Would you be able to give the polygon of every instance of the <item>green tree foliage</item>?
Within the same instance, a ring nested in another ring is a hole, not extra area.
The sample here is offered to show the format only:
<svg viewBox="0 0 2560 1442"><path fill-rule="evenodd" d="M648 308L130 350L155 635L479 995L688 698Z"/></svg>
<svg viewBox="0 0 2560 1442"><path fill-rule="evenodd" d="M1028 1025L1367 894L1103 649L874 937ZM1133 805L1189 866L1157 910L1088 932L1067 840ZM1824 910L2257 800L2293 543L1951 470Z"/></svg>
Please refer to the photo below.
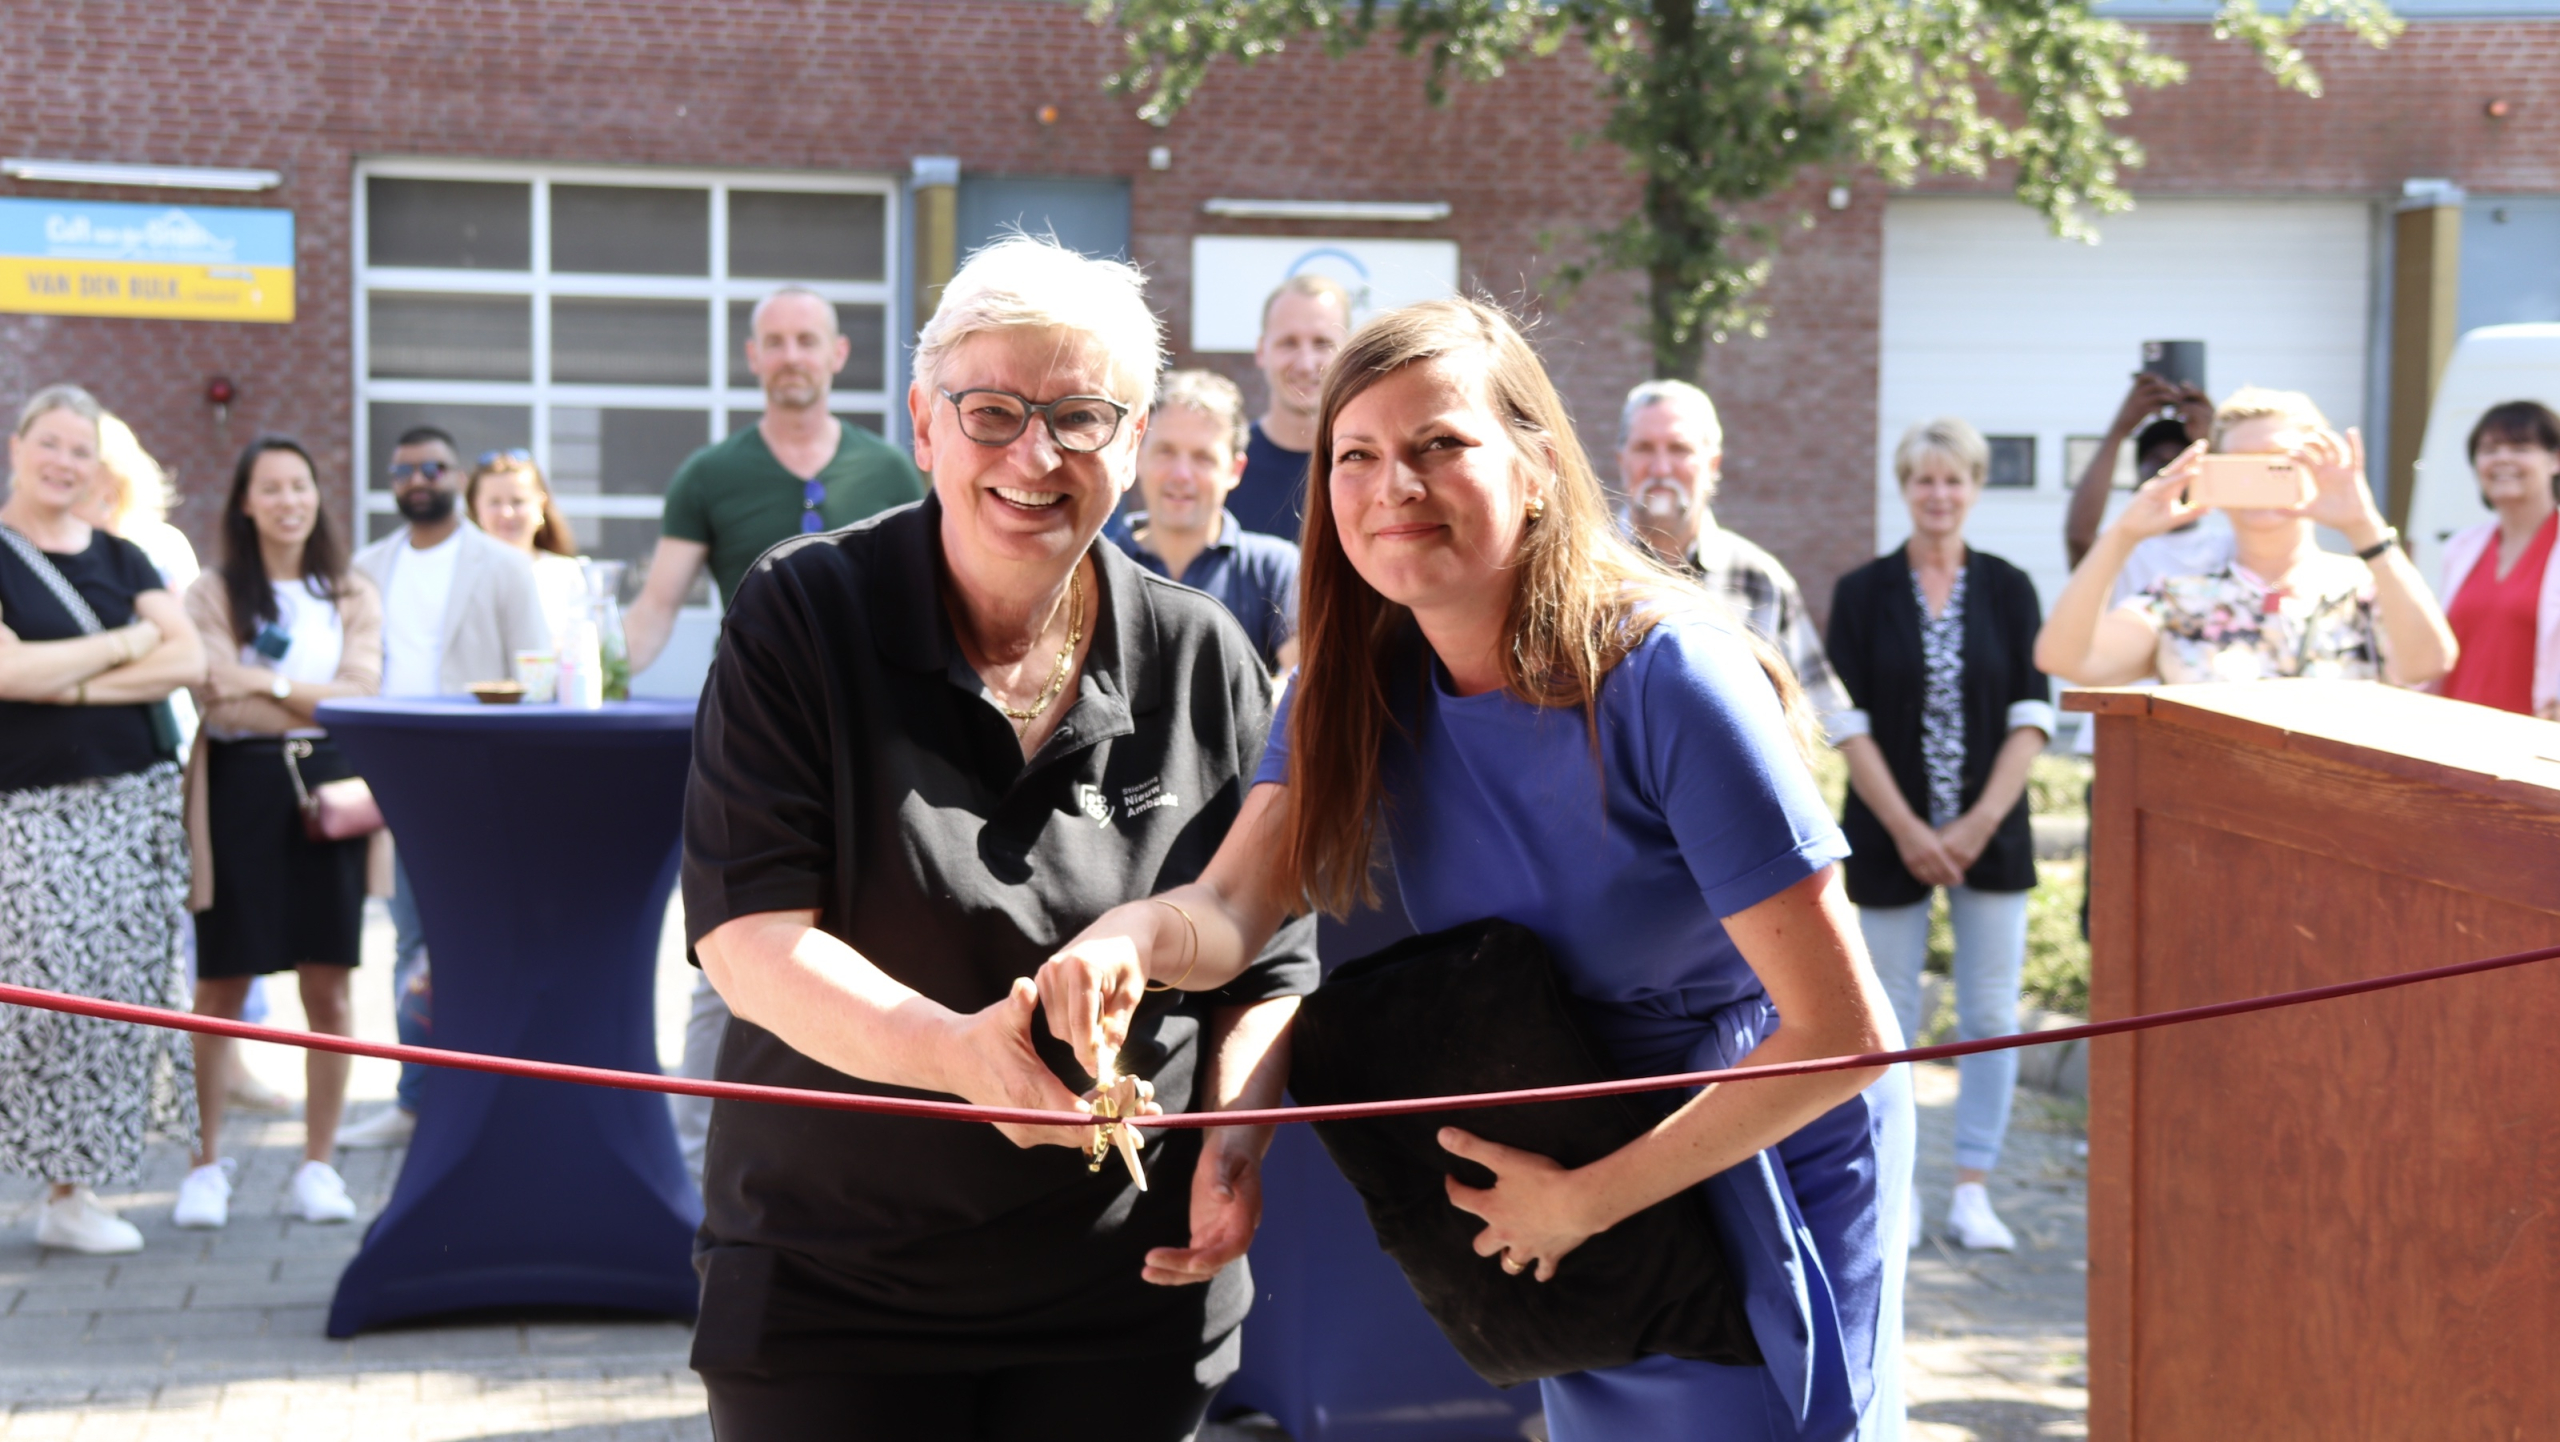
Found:
<svg viewBox="0 0 2560 1442"><path fill-rule="evenodd" d="M1337 57L1392 28L1400 51L1426 60L1425 89L1437 103L1453 80L1493 81L1517 58L1549 55L1576 39L1594 64L1612 109L1600 132L1644 181L1638 210L1593 233L1590 259L1561 267L1556 279L1569 286L1601 266L1638 270L1649 282L1649 332L1658 374L1695 376L1705 342L1761 327L1754 299L1769 274L1778 236L1754 208L1805 175L1870 167L1889 185L1907 185L1924 171L1981 176L1996 162L2014 166L2014 193L2064 237L2093 239L2092 215L2129 208L2123 172L2142 163L2141 147L2110 127L2129 112L2128 93L2183 82L2184 66L2150 49L2142 31L2094 14L2086 0L1156 0L1090 0L1088 17L1124 36L1127 61L1111 82L1119 93L1142 95L1141 116L1165 124L1193 99L1217 59L1249 63L1308 42ZM2379 47L2400 28L2383 0L2298 0L2284 13L2261 12L2254 0L2224 0L2212 26L2218 39L2251 47L2280 85L2315 98L2321 83L2293 41L2306 24L2332 20Z"/></svg>

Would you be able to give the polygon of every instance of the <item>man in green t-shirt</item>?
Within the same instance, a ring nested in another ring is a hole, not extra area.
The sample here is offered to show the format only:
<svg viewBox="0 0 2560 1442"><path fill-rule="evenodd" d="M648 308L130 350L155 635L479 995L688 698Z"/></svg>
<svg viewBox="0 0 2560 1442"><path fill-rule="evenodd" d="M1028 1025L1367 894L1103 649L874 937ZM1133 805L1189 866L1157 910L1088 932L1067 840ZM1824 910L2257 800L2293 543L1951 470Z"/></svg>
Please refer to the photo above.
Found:
<svg viewBox="0 0 2560 1442"><path fill-rule="evenodd" d="M797 534L849 525L885 509L922 499L925 482L905 453L860 427L841 422L827 410L828 391L851 354L831 303L806 289L786 286L763 299L754 310L745 356L768 402L759 423L692 454L677 471L666 490L659 541L641 595L624 620L632 674L643 672L661 654L686 596L707 563L725 609L750 568L768 548ZM689 1010L682 1075L710 1078L730 1014L717 992L699 977ZM710 1111L706 1098L674 1098L672 1109L687 1168L699 1179Z"/></svg>
<svg viewBox="0 0 2560 1442"><path fill-rule="evenodd" d="M889 508L921 499L925 483L906 454L863 428L838 421L827 409L829 386L851 354L831 303L806 289L786 286L756 306L744 354L768 401L759 423L695 453L677 470L665 493L660 537L641 595L624 620L632 673L644 671L662 652L684 598L707 563L725 608L751 565L771 546L800 533L845 526Z"/></svg>

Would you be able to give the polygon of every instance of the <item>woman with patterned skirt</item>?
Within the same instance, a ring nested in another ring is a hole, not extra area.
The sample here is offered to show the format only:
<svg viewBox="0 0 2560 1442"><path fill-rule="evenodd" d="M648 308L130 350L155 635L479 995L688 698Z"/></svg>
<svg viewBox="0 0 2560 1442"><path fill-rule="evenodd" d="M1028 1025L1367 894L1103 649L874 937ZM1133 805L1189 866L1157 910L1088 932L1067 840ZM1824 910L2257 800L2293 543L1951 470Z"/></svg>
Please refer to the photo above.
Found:
<svg viewBox="0 0 2560 1442"><path fill-rule="evenodd" d="M0 981L132 1004L184 1008L180 925L189 876L173 725L160 703L204 672L197 633L141 548L80 521L72 509L97 478L99 404L76 386L39 390L22 408L10 441L9 497L0 507ZM0 1169L49 1181L35 1226L39 1244L98 1255L140 1250L141 1232L98 1204L93 1187L137 1179L147 1130L193 1138L192 1066L184 1034L33 1009L0 1006Z"/></svg>

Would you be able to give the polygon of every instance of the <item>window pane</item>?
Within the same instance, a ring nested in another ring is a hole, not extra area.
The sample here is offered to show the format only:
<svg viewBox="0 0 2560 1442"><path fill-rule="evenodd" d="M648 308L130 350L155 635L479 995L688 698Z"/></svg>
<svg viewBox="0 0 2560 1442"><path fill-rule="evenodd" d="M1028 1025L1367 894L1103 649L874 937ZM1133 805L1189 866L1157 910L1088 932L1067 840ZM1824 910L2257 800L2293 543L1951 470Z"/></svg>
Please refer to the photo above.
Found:
<svg viewBox="0 0 2560 1442"><path fill-rule="evenodd" d="M885 418L880 413L864 411L834 412L837 420L869 430L875 436L886 437ZM731 434L757 424L762 416L760 412L748 410L732 410L727 413L727 432Z"/></svg>
<svg viewBox="0 0 2560 1442"><path fill-rule="evenodd" d="M551 270L571 272L700 276L708 274L709 195L706 190L636 187L557 185L551 187Z"/></svg>
<svg viewBox="0 0 2560 1442"><path fill-rule="evenodd" d="M522 183L478 182L369 178L367 182L367 257L370 265L529 271L530 267L530 186Z"/></svg>
<svg viewBox="0 0 2560 1442"><path fill-rule="evenodd" d="M879 280L884 278L886 201L881 195L731 190L728 201L729 274L734 277L816 280Z"/></svg>
<svg viewBox="0 0 2560 1442"><path fill-rule="evenodd" d="M2065 472L2062 483L2067 487L2076 487L2087 471L2105 438L2097 436L2068 436L2065 441ZM2139 479L2135 473L2131 444L2119 444L2111 474L2111 485L2116 489L2130 490L2137 486Z"/></svg>
<svg viewBox="0 0 2560 1442"><path fill-rule="evenodd" d="M709 309L705 302L558 297L552 301L552 380L560 382L699 385L709 382Z"/></svg>
<svg viewBox="0 0 2560 1442"><path fill-rule="evenodd" d="M552 411L552 481L558 495L659 495L682 462L710 440L705 415L698 411L555 406Z"/></svg>
<svg viewBox="0 0 2560 1442"><path fill-rule="evenodd" d="M877 390L885 388L885 310L884 306L839 302L836 306L839 324L850 345L850 355L844 370L834 378L833 387L839 390ZM751 334L754 301L731 301L729 313L729 386L754 388L759 384L745 362L745 344Z"/></svg>
<svg viewBox="0 0 2560 1442"><path fill-rule="evenodd" d="M375 402L368 407L368 460L362 488L374 491L388 490L387 470L398 436L416 426L435 426L454 436L460 458L466 466L487 451L531 446L531 408L523 406L460 405L443 403ZM399 525L393 517L388 527L374 531L376 535Z"/></svg>
<svg viewBox="0 0 2560 1442"><path fill-rule="evenodd" d="M528 297L455 295L403 292L373 292L368 297L367 375L378 378L526 381L532 380L530 302Z"/></svg>
<svg viewBox="0 0 2560 1442"><path fill-rule="evenodd" d="M2036 442L2033 436L1987 436L1990 453L1988 485L1995 488L2033 489L2035 485Z"/></svg>

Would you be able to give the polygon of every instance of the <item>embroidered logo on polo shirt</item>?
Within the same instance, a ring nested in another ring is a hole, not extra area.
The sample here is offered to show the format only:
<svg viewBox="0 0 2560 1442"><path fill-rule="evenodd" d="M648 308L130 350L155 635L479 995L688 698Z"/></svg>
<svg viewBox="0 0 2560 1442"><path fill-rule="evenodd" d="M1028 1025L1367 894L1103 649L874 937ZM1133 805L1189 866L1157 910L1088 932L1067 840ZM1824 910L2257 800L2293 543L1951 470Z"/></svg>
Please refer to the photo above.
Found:
<svg viewBox="0 0 2560 1442"><path fill-rule="evenodd" d="M1178 796L1165 790L1159 776L1124 788L1122 795L1122 805L1126 816L1133 818L1147 811L1161 807L1176 806L1180 803Z"/></svg>
<svg viewBox="0 0 2560 1442"><path fill-rule="evenodd" d="M1114 815L1112 806L1099 787L1079 782L1074 789L1079 810L1098 826L1108 825Z"/></svg>

